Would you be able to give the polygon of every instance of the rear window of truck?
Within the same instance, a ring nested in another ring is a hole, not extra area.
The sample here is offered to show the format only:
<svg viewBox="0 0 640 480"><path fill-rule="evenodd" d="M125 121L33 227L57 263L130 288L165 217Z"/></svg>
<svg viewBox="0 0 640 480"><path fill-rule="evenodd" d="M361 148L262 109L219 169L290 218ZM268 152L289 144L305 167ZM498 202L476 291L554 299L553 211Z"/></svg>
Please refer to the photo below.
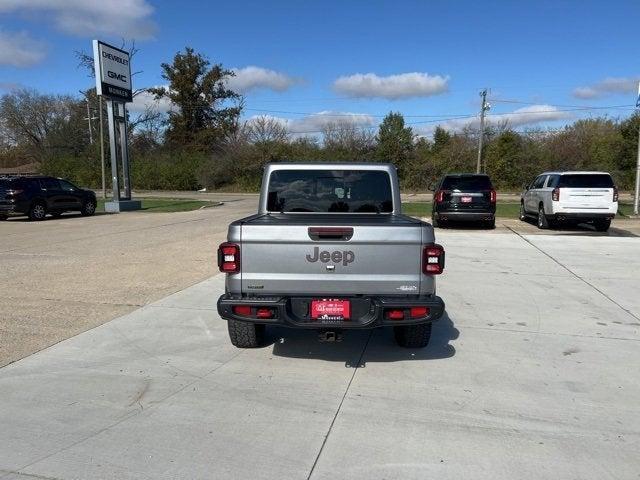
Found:
<svg viewBox="0 0 640 480"><path fill-rule="evenodd" d="M493 189L489 177L482 175L476 176L448 176L444 178L441 190L449 190L465 192L475 192Z"/></svg>
<svg viewBox="0 0 640 480"><path fill-rule="evenodd" d="M606 174L570 174L568 175L561 175L558 182L558 187L571 188L613 188L614 184L610 175Z"/></svg>
<svg viewBox="0 0 640 480"><path fill-rule="evenodd" d="M393 207L390 177L385 171L327 170L276 170L270 174L268 190L267 210L273 212L362 213L392 213Z"/></svg>

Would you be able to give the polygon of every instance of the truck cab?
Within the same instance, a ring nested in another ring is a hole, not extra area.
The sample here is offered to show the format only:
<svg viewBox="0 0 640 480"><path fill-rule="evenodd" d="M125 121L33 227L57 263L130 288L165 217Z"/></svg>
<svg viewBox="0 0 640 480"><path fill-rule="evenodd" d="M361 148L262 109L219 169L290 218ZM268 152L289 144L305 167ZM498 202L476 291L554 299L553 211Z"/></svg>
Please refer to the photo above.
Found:
<svg viewBox="0 0 640 480"><path fill-rule="evenodd" d="M399 344L410 347L423 347L428 343L432 323L444 313L444 302L436 296L435 279L444 269L444 249L436 243L432 225L402 214L396 168L389 164L279 163L268 165L265 169L257 214L233 222L229 227L227 241L218 248L219 269L227 274L225 293L218 301L218 312L228 323L231 342L238 347L254 347L261 343L265 325L338 331L393 326Z"/></svg>

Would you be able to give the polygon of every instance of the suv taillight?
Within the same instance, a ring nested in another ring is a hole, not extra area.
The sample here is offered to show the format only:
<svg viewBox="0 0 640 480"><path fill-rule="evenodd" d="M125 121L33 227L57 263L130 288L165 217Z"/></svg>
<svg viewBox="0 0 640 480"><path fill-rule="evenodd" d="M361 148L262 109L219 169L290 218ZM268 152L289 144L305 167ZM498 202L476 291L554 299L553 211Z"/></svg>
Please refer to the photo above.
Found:
<svg viewBox="0 0 640 480"><path fill-rule="evenodd" d="M497 195L496 190L492 189L490 192L490 203L496 203L497 197Z"/></svg>
<svg viewBox="0 0 640 480"><path fill-rule="evenodd" d="M613 190L613 202L618 202L619 195L617 187L614 187Z"/></svg>
<svg viewBox="0 0 640 480"><path fill-rule="evenodd" d="M553 189L552 194L552 201L559 201L560 193L560 189L557 187Z"/></svg>
<svg viewBox="0 0 640 480"><path fill-rule="evenodd" d="M219 246L217 255L218 259L218 266L221 272L230 273L238 273L240 270L240 248L237 244L226 242Z"/></svg>
<svg viewBox="0 0 640 480"><path fill-rule="evenodd" d="M434 196L435 200L436 203L440 203L443 201L444 197L444 191L442 190L438 190L435 194Z"/></svg>
<svg viewBox="0 0 640 480"><path fill-rule="evenodd" d="M443 247L438 244L424 246L422 259L423 265L423 273L429 275L437 275L443 273L445 262L445 252Z"/></svg>

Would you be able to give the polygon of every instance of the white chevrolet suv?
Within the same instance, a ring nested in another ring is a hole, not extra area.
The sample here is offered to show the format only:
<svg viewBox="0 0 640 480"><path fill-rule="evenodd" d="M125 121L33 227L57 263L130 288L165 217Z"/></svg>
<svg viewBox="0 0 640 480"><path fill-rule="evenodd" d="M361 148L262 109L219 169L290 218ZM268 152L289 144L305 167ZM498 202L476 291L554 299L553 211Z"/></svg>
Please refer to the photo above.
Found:
<svg viewBox="0 0 640 480"><path fill-rule="evenodd" d="M590 172L569 171L565 172L544 172L528 184L521 195L520 219L524 221L529 217L537 217L537 225L541 230L560 223L591 223L599 231L607 231L618 210L618 191L609 173L603 172Z"/></svg>

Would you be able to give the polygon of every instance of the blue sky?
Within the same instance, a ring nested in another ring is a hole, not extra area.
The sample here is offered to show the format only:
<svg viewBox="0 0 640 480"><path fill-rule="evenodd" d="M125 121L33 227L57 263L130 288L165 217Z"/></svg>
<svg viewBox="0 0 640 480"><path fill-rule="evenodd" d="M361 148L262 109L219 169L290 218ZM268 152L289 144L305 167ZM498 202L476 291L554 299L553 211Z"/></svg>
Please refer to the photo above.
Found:
<svg viewBox="0 0 640 480"><path fill-rule="evenodd" d="M18 85L46 92L75 94L93 81L76 68L75 50L90 50L92 37L119 45L122 38L136 38L140 51L134 61L134 69L143 71L133 79L136 88L163 84L159 63L170 61L175 53L188 45L227 67L239 69L235 85L246 95L246 117L263 114L284 119L292 131L313 131L329 120L353 121L364 126L373 126L390 110L402 112L418 132L427 134L437 121L454 130L476 120L472 117L454 119L450 117L477 114L480 88L490 87L492 121L507 120L516 128L560 126L575 119L598 115L627 116L632 108L576 110L576 106L603 107L634 104L640 72L637 59L640 4L630 1L385 1L273 1L208 2L155 0L0 0L0 88L6 91ZM141 95L138 105L151 100Z"/></svg>

